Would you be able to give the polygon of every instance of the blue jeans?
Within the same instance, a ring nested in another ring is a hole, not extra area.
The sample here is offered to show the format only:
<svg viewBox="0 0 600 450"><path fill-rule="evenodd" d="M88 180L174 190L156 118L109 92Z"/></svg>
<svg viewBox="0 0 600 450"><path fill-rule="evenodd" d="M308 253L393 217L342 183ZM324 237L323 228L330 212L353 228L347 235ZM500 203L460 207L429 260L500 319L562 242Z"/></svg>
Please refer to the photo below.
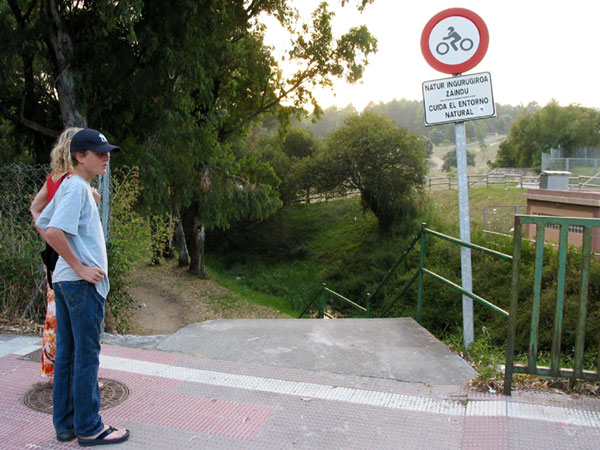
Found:
<svg viewBox="0 0 600 450"><path fill-rule="evenodd" d="M100 402L100 393L97 382L99 362L101 331L105 305L104 298L98 294L93 284L81 280L72 282L58 282L54 283L57 324L57 340L53 392L53 423L57 434L73 432L80 437L89 437L101 432L104 426L99 414Z"/></svg>

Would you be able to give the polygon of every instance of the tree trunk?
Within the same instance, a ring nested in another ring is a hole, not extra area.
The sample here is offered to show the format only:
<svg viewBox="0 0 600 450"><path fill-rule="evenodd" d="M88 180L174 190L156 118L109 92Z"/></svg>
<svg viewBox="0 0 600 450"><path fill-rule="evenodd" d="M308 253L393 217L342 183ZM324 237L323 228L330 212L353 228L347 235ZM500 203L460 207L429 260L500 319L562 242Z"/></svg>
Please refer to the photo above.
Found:
<svg viewBox="0 0 600 450"><path fill-rule="evenodd" d="M52 25L48 27L48 31L47 36L50 43L50 50L55 68L55 78L62 121L65 127L74 126L83 127L87 127L87 121L82 112L76 96L76 86L75 75L72 68L72 62L74 58L73 44L72 39L65 26L58 10L55 0L42 0L42 11L44 11Z"/></svg>
<svg viewBox="0 0 600 450"><path fill-rule="evenodd" d="M190 263L189 255L184 232L181 215L178 207L175 200L173 198L172 203L173 214L176 222L174 233L176 244L178 248L179 257L178 258L178 266L183 267L188 266Z"/></svg>
<svg viewBox="0 0 600 450"><path fill-rule="evenodd" d="M190 264L189 271L205 279L204 264L204 249L205 233L204 226L197 214L198 208L197 203L191 203L193 204L182 212L182 222L190 258Z"/></svg>
<svg viewBox="0 0 600 450"><path fill-rule="evenodd" d="M163 246L159 239L157 239L157 235L158 231L157 231L155 222L151 220L150 224L152 240L152 250L151 265L155 266L160 265L161 258L162 256Z"/></svg>
<svg viewBox="0 0 600 450"><path fill-rule="evenodd" d="M201 277L202 278L206 278L204 267L204 254L205 234L205 230L204 226L196 216L194 227L195 251L191 254L189 271Z"/></svg>
<svg viewBox="0 0 600 450"><path fill-rule="evenodd" d="M163 249L162 256L163 258L168 259L173 259L175 255L175 252L174 248L175 242L174 237L172 234L166 241Z"/></svg>
<svg viewBox="0 0 600 450"><path fill-rule="evenodd" d="M41 113L35 91L36 87L35 80L35 75L33 66L34 62L34 56L23 52L25 89L25 94L22 105L20 121L25 127L28 119L36 123L43 123L43 114ZM48 147L47 137L40 133L35 133L33 137L33 149L35 157L36 164L46 164L50 161Z"/></svg>
<svg viewBox="0 0 600 450"><path fill-rule="evenodd" d="M179 249L178 264L179 267L184 267L190 265L190 260L185 237L184 231L181 222L177 222L175 230L175 237L178 248Z"/></svg>

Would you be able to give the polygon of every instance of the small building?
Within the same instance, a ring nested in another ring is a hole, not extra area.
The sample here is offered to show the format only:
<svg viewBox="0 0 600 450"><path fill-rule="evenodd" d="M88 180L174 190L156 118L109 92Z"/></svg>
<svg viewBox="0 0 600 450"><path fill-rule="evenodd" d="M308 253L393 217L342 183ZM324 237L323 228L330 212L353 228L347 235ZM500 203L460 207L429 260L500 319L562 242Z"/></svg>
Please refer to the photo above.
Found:
<svg viewBox="0 0 600 450"><path fill-rule="evenodd" d="M600 191L577 191L542 189L529 189L526 195L527 203L527 215L568 217L591 218L600 219ZM568 239L569 244L581 246L583 242L583 229L577 225L569 228ZM560 242L560 227L556 225L547 225L545 235L546 242ZM593 232L592 245L592 251L600 254L600 228L595 228ZM527 225L525 233L531 240L536 238L536 225Z"/></svg>
<svg viewBox="0 0 600 450"><path fill-rule="evenodd" d="M571 172L565 171L554 171L544 170L540 175L540 183L539 188L542 189L556 190L569 191L569 177L572 175Z"/></svg>

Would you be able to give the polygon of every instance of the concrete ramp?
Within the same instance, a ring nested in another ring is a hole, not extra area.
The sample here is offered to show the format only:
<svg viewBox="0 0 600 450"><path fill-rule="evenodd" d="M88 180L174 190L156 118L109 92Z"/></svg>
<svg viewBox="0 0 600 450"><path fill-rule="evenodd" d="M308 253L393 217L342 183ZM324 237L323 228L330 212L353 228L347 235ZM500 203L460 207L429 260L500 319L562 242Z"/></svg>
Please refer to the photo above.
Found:
<svg viewBox="0 0 600 450"><path fill-rule="evenodd" d="M318 371L350 375L373 377L439 385L463 385L476 375L475 371L462 359L411 318L394 318L390 319L337 319L333 320L313 319L247 319L207 321L190 325L167 337L156 348L160 350L197 354L210 358L280 367Z"/></svg>

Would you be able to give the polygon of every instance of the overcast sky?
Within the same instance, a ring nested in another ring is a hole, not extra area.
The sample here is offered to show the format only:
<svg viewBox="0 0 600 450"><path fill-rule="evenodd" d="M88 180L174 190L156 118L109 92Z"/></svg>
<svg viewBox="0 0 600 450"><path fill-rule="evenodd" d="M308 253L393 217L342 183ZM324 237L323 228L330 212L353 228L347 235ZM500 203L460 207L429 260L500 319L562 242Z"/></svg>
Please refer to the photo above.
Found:
<svg viewBox="0 0 600 450"><path fill-rule="evenodd" d="M333 91L319 92L318 98L323 108L333 105L344 107L351 103L360 111L370 102L388 102L395 99L422 100L422 82L451 77L430 67L421 53L420 38L425 24L437 13L451 7L466 8L478 14L488 26L490 38L487 54L477 66L466 73L491 72L494 99L496 103L518 105L535 101L544 107L553 97L563 106L573 103L600 109L600 1L596 0L518 0L474 1L464 0L458 4L440 0L377 0L360 15L353 6L339 7L339 0L330 0L329 4L337 12L334 21L334 33L338 36L351 26L365 24L378 40L378 53L370 57L362 82L350 87L344 81L337 82ZM321 2L314 0L295 0L296 7L307 15ZM279 47L285 40L274 31L267 35L267 42Z"/></svg>

